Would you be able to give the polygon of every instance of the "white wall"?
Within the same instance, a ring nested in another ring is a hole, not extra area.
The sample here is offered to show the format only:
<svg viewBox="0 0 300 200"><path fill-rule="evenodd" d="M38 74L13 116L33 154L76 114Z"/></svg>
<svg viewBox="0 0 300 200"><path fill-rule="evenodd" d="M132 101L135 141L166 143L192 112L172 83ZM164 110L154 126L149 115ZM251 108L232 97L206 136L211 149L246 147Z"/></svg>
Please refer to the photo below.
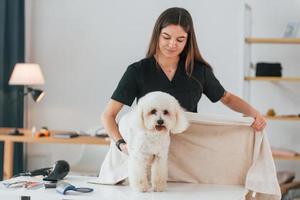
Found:
<svg viewBox="0 0 300 200"><path fill-rule="evenodd" d="M249 0L248 2L252 8L252 37L282 37L285 29L288 22L295 21L300 22L300 0L289 0L291 1L279 0L275 1L271 0ZM251 82L251 103L261 111L261 112L266 113L268 109L273 108L277 114L300 114L300 100L299 83L290 83L280 82L276 83L266 82ZM300 70L299 66L300 60L299 54L300 50L300 45L272 44L257 44L252 46L252 58L253 64L260 61L273 62L281 62L283 67L283 76L300 76ZM299 121L269 121L267 130L270 140L272 146L294 150L300 152L300 134L299 136L300 125ZM276 161L277 170L291 170L297 172L296 177L299 181L300 177L300 161ZM298 37L300 37L300 33L298 33Z"/></svg>
<svg viewBox="0 0 300 200"><path fill-rule="evenodd" d="M174 6L180 6L188 9L193 17L199 46L204 56L213 67L216 75L227 90L241 96L243 87L243 1L237 0L220 1L216 0L192 0L186 1L164 0L132 0L128 1L114 0L31 0L27 2L27 12L29 27L27 38L27 61L39 63L45 75L46 83L43 87L47 93L46 98L39 104L35 104L30 101L29 110L29 127L34 126L38 127L47 126L51 129L62 130L87 130L90 126L100 125L100 115L115 88L117 83L127 66L131 63L144 58L154 23L159 14L166 8ZM98 172L104 155L107 151L107 147L51 144L35 145L30 144L28 148L29 168L43 167L50 164L59 159L67 159L71 164L72 169L94 172ZM199 112L224 113L231 115L237 115L219 103L213 104L204 97L199 105Z"/></svg>

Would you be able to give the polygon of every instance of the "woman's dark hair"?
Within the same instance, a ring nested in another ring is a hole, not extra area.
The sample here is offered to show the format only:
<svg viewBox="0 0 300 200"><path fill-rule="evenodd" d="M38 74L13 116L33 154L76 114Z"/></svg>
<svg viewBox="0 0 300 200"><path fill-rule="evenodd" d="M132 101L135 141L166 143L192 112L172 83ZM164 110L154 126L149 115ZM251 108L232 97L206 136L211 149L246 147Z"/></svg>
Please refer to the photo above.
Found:
<svg viewBox="0 0 300 200"><path fill-rule="evenodd" d="M186 9L177 7L173 7L166 10L159 16L155 24L146 57L149 58L155 55L158 47L159 37L162 29L170 25L177 25L181 26L188 35L186 46L181 54L184 54L186 57L185 64L185 68L187 75L191 76L194 66L194 61L199 61L204 63L210 67L210 66L202 57L197 44L192 18L190 14Z"/></svg>

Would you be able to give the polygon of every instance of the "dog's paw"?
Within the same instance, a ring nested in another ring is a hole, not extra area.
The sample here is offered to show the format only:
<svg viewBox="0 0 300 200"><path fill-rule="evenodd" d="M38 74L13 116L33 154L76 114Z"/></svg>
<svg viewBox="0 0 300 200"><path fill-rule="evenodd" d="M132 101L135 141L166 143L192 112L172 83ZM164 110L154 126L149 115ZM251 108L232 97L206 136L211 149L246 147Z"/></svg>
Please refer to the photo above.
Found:
<svg viewBox="0 0 300 200"><path fill-rule="evenodd" d="M147 192L149 188L149 186L147 185L140 185L142 186L138 186L136 189L136 191L141 192Z"/></svg>
<svg viewBox="0 0 300 200"><path fill-rule="evenodd" d="M149 185L148 181L140 180L142 181L140 181L134 185L132 185L133 190L137 191L138 192L147 192L149 189Z"/></svg>
<svg viewBox="0 0 300 200"><path fill-rule="evenodd" d="M153 185L153 191L156 192L161 192L165 191L167 186L167 182L166 181L158 180L160 181L155 181Z"/></svg>

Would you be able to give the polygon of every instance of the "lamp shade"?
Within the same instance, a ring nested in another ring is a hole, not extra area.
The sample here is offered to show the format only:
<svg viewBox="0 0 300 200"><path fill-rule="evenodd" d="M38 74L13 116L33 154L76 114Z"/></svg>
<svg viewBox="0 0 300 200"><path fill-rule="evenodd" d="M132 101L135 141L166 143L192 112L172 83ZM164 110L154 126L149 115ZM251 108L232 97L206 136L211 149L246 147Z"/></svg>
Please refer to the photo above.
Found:
<svg viewBox="0 0 300 200"><path fill-rule="evenodd" d="M9 85L43 85L45 82L40 66L38 64L28 63L17 63L14 67L14 69L11 76L9 81Z"/></svg>

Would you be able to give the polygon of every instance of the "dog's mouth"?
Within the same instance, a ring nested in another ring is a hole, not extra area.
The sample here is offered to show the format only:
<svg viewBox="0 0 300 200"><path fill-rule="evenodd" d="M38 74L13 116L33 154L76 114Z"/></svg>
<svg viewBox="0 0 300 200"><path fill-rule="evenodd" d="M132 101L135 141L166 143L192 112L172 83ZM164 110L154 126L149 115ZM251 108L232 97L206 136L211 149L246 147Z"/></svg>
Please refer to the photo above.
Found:
<svg viewBox="0 0 300 200"><path fill-rule="evenodd" d="M166 129L166 127L162 125L156 125L155 127L156 131L161 131Z"/></svg>

